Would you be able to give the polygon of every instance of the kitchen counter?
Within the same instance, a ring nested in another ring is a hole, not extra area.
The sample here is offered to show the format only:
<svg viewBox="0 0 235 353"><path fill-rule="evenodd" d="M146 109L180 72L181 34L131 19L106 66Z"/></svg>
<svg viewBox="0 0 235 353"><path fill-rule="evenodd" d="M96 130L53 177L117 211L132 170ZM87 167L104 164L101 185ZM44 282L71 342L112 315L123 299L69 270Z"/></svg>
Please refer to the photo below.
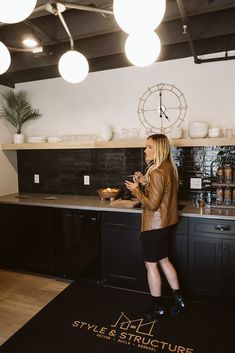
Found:
<svg viewBox="0 0 235 353"><path fill-rule="evenodd" d="M85 196L77 195L55 194L45 194L35 193L19 194L17 193L8 195L0 196L0 203L4 204L27 205L32 206L53 207L58 208L81 209L86 210L109 211L118 212L141 213L141 207L133 208L115 206L111 206L109 201L101 201L98 196ZM180 203L179 212L179 216L190 217L197 217L235 220L235 208L226 209L226 208L195 208L190 201L185 201Z"/></svg>

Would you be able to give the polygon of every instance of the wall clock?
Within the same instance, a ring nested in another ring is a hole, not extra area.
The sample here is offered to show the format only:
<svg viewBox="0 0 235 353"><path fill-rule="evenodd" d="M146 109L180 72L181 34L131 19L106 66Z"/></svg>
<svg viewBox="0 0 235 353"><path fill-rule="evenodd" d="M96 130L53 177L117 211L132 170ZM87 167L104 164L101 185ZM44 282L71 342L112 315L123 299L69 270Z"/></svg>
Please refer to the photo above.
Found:
<svg viewBox="0 0 235 353"><path fill-rule="evenodd" d="M159 83L147 89L139 100L138 109L138 115L141 123L147 131L154 132L169 133L172 127L177 127L181 125L185 118L187 107L186 101L184 95L175 85L171 84L163 83Z"/></svg>

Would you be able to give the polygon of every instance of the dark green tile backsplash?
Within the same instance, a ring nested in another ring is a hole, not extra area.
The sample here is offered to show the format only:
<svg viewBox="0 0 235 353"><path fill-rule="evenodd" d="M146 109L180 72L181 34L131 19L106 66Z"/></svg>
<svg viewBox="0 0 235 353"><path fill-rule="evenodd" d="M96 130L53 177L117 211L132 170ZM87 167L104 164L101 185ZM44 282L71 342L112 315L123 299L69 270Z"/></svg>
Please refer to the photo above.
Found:
<svg viewBox="0 0 235 353"><path fill-rule="evenodd" d="M97 195L96 189L104 187L121 187L127 175L133 174L136 170L144 171L145 166L143 148L115 148L116 149L48 150L24 150L17 152L18 164L19 192L28 192L76 194L81 195ZM212 161L220 158L224 160L230 158L234 161L234 147L216 147L196 147L172 148L173 157L178 167L180 178L180 190L179 199L184 200L190 199L199 190L190 190L190 177L198 177L202 178L203 191L210 189L211 167ZM90 186L83 185L83 175L90 175ZM40 178L40 183L36 185L33 181L33 174L39 174ZM216 161L213 165L214 171L217 166Z"/></svg>

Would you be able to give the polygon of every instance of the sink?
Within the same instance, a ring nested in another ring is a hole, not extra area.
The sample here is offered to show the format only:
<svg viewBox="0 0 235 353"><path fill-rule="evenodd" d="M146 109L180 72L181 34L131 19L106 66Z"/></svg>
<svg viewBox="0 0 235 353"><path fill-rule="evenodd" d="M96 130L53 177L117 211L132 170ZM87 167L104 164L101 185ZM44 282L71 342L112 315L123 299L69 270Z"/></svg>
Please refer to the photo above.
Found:
<svg viewBox="0 0 235 353"><path fill-rule="evenodd" d="M177 205L178 211L179 211L183 210L185 207L185 205L183 204L179 204Z"/></svg>

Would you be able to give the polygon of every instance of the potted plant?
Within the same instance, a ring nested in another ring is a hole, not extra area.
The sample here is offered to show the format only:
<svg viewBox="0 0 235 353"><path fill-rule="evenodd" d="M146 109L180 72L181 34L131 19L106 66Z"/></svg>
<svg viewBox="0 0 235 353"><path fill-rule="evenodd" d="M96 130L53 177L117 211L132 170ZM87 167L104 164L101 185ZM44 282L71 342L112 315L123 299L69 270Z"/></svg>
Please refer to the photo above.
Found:
<svg viewBox="0 0 235 353"><path fill-rule="evenodd" d="M0 94L4 100L5 104L0 111L0 118L6 119L16 130L16 134L14 134L14 143L23 143L24 139L22 132L22 128L25 123L30 120L35 119L41 116L41 115L38 109L33 109L28 101L26 92L22 90L15 92L12 90L7 91Z"/></svg>

